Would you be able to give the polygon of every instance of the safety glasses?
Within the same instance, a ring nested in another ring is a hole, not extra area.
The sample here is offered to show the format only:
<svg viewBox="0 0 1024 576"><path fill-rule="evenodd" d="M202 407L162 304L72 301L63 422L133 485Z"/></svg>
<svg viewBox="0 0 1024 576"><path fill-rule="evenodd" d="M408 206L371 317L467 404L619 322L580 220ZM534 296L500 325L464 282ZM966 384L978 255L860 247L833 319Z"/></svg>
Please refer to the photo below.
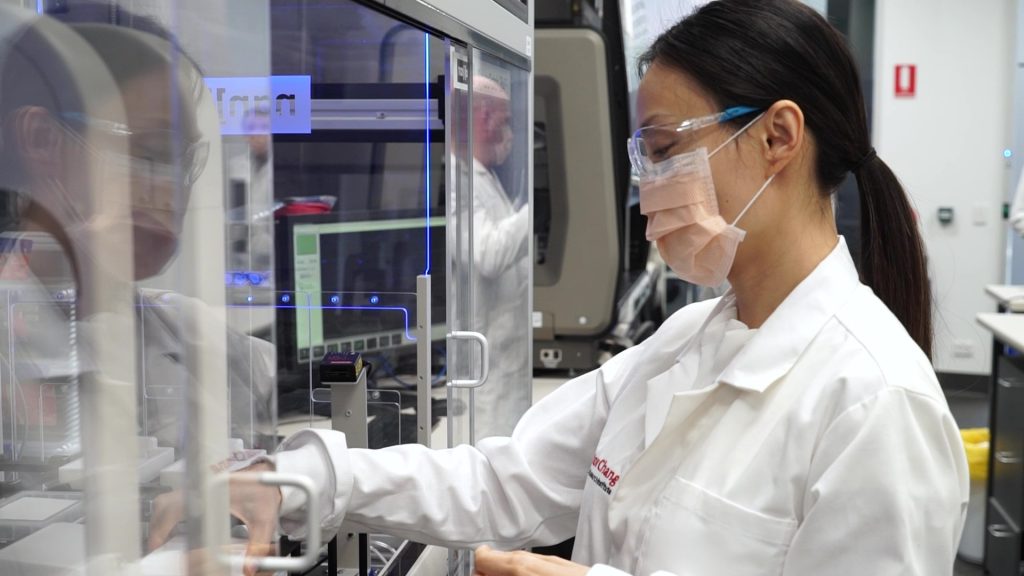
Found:
<svg viewBox="0 0 1024 576"><path fill-rule="evenodd" d="M707 127L721 124L746 115L760 111L760 109L747 106L736 106L715 114L686 120L680 123L670 123L644 127L636 130L627 142L628 153L633 170L639 176L651 174L654 165L682 153L690 151L695 147L699 131Z"/></svg>
<svg viewBox="0 0 1024 576"><path fill-rule="evenodd" d="M115 136L131 138L131 155L120 159L115 164L128 171L131 176L162 182L180 182L185 189L191 188L204 170L209 156L209 143L202 140L191 142L182 148L175 141L182 135L170 130L158 130L134 131L126 125L105 120L90 118L80 114L61 114L64 121L86 125L105 133Z"/></svg>

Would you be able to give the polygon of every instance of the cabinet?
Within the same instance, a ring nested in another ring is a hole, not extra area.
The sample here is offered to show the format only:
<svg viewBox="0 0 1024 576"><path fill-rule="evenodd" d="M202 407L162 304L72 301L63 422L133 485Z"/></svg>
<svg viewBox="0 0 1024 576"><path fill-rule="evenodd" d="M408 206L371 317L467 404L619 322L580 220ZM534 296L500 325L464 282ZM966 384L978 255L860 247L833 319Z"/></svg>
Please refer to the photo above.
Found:
<svg viewBox="0 0 1024 576"><path fill-rule="evenodd" d="M997 337L994 347L995 352L990 417L991 441L988 488L989 501L986 509L985 560L986 573L995 576L1020 576L1023 558L1022 553L1021 528L1024 517L1024 459L1021 454L1024 449L1024 409L1024 359L1015 353L1007 354L1008 346Z"/></svg>

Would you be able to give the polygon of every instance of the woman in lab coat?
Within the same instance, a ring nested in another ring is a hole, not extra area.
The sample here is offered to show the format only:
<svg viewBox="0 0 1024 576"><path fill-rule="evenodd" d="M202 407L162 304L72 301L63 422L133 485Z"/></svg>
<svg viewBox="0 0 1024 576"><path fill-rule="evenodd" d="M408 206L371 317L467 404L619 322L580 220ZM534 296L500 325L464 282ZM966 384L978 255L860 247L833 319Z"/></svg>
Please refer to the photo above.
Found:
<svg viewBox="0 0 1024 576"><path fill-rule="evenodd" d="M638 100L639 129L629 146L641 183L641 206L648 219L648 235L682 278L712 286L727 276L732 288L723 298L688 306L670 318L651 338L548 395L522 418L511 438L488 438L475 445L435 451L415 445L377 451L347 450L341 433L308 429L286 440L274 461L254 466L309 475L321 489L324 529L391 533L423 542L462 547L490 545L507 549L554 543L575 535L574 562L480 549L475 568L481 574L548 574L807 575L892 574L930 576L951 573L968 494L967 466L958 434L931 365L930 292L923 249L904 190L871 145L857 70L841 35L816 12L794 0L723 0L706 5L658 38L643 59L646 69ZM233 492L234 511L254 528L254 545L269 541L279 502L284 529L301 538L302 496L287 489L247 488ZM843 238L837 236L830 196L849 172L856 177L861 195L863 258L858 272ZM151 543L156 545L178 517L170 498L158 510Z"/></svg>

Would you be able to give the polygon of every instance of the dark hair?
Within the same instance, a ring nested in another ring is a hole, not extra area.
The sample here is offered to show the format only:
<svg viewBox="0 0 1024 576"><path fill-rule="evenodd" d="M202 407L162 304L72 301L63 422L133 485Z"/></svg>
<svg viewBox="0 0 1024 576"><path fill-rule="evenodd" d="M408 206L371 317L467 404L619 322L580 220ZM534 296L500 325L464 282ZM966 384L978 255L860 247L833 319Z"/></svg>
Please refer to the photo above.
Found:
<svg viewBox="0 0 1024 576"><path fill-rule="evenodd" d="M780 99L792 99L803 111L807 128L816 143L816 180L831 195L850 171L854 172L860 193L861 221L861 248L860 277L891 310L930 359L932 350L931 296L924 248L907 195L893 173L872 149L865 108L856 65L842 35L813 9L794 0L719 0L707 4L663 33L640 59L641 71L656 63L681 71L703 86L722 109L733 106L767 108Z"/></svg>

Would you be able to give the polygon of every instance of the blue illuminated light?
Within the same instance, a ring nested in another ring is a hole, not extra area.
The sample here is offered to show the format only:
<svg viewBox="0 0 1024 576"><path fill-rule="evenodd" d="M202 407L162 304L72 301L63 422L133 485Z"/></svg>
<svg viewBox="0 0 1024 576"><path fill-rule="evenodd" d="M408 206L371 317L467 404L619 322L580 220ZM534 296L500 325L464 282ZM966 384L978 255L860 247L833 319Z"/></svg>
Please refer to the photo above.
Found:
<svg viewBox="0 0 1024 576"><path fill-rule="evenodd" d="M247 302L250 302L250 304L253 300L253 296L249 295L248 297L247 295Z"/></svg>
<svg viewBox="0 0 1024 576"><path fill-rule="evenodd" d="M426 175L425 179L426 197L426 220L425 233L426 237L425 268L424 275L429 275L431 266L431 238L430 231L431 183L430 173L431 167L430 134L430 96L429 92L430 88L430 37L429 33L425 33L425 57L424 61L425 77L425 95L424 95L426 110L425 116L426 120L425 135L426 163Z"/></svg>
<svg viewBox="0 0 1024 576"><path fill-rule="evenodd" d="M252 285L257 286L261 284L263 280L263 276L258 273L253 272L248 274L248 280Z"/></svg>
<svg viewBox="0 0 1024 576"><path fill-rule="evenodd" d="M404 333L404 337L407 342L416 342L417 339L410 329L409 316L409 310L403 307L397 307L385 306L381 307L359 306L320 306L298 305L282 305L276 307L277 309L300 310L316 309L325 310L335 310L348 311L352 310L361 311L372 311L380 313L385 312L399 312L403 315ZM241 308L247 306L240 304L228 304L228 308ZM286 298L291 299L287 295L283 295L280 300L286 303Z"/></svg>
<svg viewBox="0 0 1024 576"><path fill-rule="evenodd" d="M1012 150L1007 148L1008 149L1004 149L1003 154L1004 158L1008 159L1012 157L1013 156L1013 152Z"/></svg>
<svg viewBox="0 0 1024 576"><path fill-rule="evenodd" d="M380 300L379 296L375 295L374 295L370 297L370 303L375 305L379 303L381 301Z"/></svg>
<svg viewBox="0 0 1024 576"><path fill-rule="evenodd" d="M340 300L339 296L335 295L334 295L330 297L330 302L333 304L337 304L341 301Z"/></svg>
<svg viewBox="0 0 1024 576"><path fill-rule="evenodd" d="M247 278L246 274L240 273L235 273L232 278L233 284L241 286L247 284Z"/></svg>
<svg viewBox="0 0 1024 576"><path fill-rule="evenodd" d="M291 299L290 295L286 294L282 295L280 299L282 303L288 303L292 300Z"/></svg>

